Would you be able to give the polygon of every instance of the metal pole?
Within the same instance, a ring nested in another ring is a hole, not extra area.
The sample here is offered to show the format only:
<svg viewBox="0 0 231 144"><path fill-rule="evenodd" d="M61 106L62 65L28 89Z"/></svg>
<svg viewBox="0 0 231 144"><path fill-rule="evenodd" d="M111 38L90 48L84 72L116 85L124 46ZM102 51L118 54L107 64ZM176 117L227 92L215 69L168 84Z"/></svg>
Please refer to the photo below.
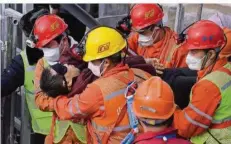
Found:
<svg viewBox="0 0 231 144"><path fill-rule="evenodd" d="M174 28L175 32L180 33L182 29L182 26L184 18L184 8L183 4L179 4L177 8L176 15L175 23L175 27Z"/></svg>
<svg viewBox="0 0 231 144"><path fill-rule="evenodd" d="M97 21L89 14L78 5L76 4L63 4L60 6L71 14L76 18L79 20L89 28L92 28L101 24Z"/></svg>
<svg viewBox="0 0 231 144"><path fill-rule="evenodd" d="M203 4L199 4L198 10L197 13L196 21L202 20L201 19L203 7Z"/></svg>
<svg viewBox="0 0 231 144"><path fill-rule="evenodd" d="M22 10L23 14L25 14L31 10L33 9L33 4L22 4ZM22 32L22 50L26 48L26 38L24 34Z"/></svg>

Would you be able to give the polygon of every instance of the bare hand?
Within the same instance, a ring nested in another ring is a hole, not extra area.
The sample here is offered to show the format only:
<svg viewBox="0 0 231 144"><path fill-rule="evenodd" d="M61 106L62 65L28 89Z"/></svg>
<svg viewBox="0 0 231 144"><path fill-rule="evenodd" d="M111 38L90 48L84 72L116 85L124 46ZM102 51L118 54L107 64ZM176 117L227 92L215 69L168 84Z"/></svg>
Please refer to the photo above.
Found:
<svg viewBox="0 0 231 144"><path fill-rule="evenodd" d="M71 87L72 85L72 79L75 77L79 76L80 72L80 70L72 65L70 65L64 64L66 65L63 65L67 67L67 71L65 75L64 75L66 79L68 87Z"/></svg>
<svg viewBox="0 0 231 144"><path fill-rule="evenodd" d="M162 75L163 74L163 70L165 69L164 65L159 62L159 59L155 58L147 58L145 59L146 63L151 64L154 68L155 66L156 72L158 75Z"/></svg>

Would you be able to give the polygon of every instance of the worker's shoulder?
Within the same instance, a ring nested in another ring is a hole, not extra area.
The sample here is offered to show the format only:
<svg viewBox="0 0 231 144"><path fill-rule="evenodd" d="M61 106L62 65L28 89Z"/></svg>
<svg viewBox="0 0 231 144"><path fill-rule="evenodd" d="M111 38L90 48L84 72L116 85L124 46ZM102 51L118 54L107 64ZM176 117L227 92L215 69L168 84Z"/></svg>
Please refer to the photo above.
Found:
<svg viewBox="0 0 231 144"><path fill-rule="evenodd" d="M141 69L136 68L132 68L130 69L134 72L135 76L140 77L143 79L147 79L151 77L152 75L145 71Z"/></svg>

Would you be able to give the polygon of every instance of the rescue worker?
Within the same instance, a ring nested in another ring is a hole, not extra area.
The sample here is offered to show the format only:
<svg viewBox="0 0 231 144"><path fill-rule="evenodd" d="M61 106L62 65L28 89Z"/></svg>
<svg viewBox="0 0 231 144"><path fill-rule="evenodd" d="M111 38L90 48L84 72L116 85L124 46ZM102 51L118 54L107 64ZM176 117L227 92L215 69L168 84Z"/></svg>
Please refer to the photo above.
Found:
<svg viewBox="0 0 231 144"><path fill-rule="evenodd" d="M44 143L45 135L49 134L49 130L51 122L51 114L53 113L44 112L40 111L35 105L34 100L34 72L35 66L38 60L43 57L43 53L41 50L37 49L32 49L31 47L27 46L26 47L22 52L14 57L11 63L3 72L1 76L1 97L4 97L10 94L14 91L20 86L24 86L26 99L27 104L31 118L31 126L34 133L34 134L30 135L32 136L32 141L31 142L35 144L39 144ZM32 30L36 19L39 17L43 15L50 14L48 13L50 12L45 9L34 9L23 15L19 22L19 26L20 28L23 32L26 37L30 37L29 36ZM5 112L9 112L7 109Z"/></svg>
<svg viewBox="0 0 231 144"><path fill-rule="evenodd" d="M66 31L68 26L61 18L55 15L47 15L41 17L37 19L34 26L33 33L31 40L29 43L42 50L44 54L44 58L39 60L35 70L35 90L36 88L35 101L36 105L41 109L41 104L42 102L44 107L47 103L43 100L47 97L40 89L40 85L39 84L42 71L45 67L59 65L60 61L61 55L66 54L65 52L74 46L77 43L73 38L68 35ZM63 144L68 143L85 143L85 128L82 124L74 123L71 121L63 121L57 120L55 115L53 113L53 118L52 125L49 125L51 128L49 135L46 137L45 144L55 143L59 143ZM73 75L75 76L79 75L82 65L85 62L75 59L79 63L78 68L73 69L74 65L67 65L67 71L71 70L71 73L67 73L64 78L69 82L67 86L72 86L72 79ZM71 57L71 55L68 56Z"/></svg>
<svg viewBox="0 0 231 144"><path fill-rule="evenodd" d="M189 52L186 59L187 64L190 69L198 71L198 75L196 83L191 90L190 101L189 105L185 108L183 110L177 109L174 115L174 125L180 135L186 138L191 138L191 142L196 144L211 143L231 143L231 120L230 122L231 114L231 101L230 97L231 93L231 64L228 62L226 57L219 58L219 53L225 45L225 39L223 30L218 25L211 21L207 20L202 20L197 22L190 27L187 32L187 36L186 43L188 46Z"/></svg>
<svg viewBox="0 0 231 144"><path fill-rule="evenodd" d="M121 54L123 49L127 47L126 39L115 29L104 26L101 26L91 30L84 39L86 39L85 52L83 59L84 61L88 62L88 67L92 72L95 76L100 77L92 83L88 85L86 89L80 94L75 95L74 97L69 99L65 96L60 96L55 98L54 102L52 101L49 102L50 106L53 107L56 113L60 119L69 119L73 118L78 119L84 118L88 121L87 125L87 129L90 136L88 138L88 143L114 143L112 144L120 143L123 138L127 135L130 129L127 113L125 107L126 101L124 97L124 93L128 83L135 80L139 83L140 82L150 77L150 74L138 69L131 69L126 65L123 64L123 60Z"/></svg>
<svg viewBox="0 0 231 144"><path fill-rule="evenodd" d="M172 127L173 117L174 112L176 108L174 101L174 95L172 90L170 86L165 82L158 77L152 77L146 81L141 84L136 91L133 102L133 111L137 117L137 118L143 129L143 133L139 134L136 138L133 143L138 144L150 144L163 143L167 142L169 144L187 144L191 142L178 138L177 137L177 130Z"/></svg>
<svg viewBox="0 0 231 144"><path fill-rule="evenodd" d="M164 27L162 21L164 14L162 7L158 4L136 4L131 8L130 13L132 28L131 28L133 32L128 39L130 49L137 54L143 56L146 60L147 63L152 63L158 71L157 72L161 74L165 67L186 67L185 62L180 62L185 56L186 58L186 53L173 54L178 47L176 40L177 36L176 33L169 28L168 27Z"/></svg>

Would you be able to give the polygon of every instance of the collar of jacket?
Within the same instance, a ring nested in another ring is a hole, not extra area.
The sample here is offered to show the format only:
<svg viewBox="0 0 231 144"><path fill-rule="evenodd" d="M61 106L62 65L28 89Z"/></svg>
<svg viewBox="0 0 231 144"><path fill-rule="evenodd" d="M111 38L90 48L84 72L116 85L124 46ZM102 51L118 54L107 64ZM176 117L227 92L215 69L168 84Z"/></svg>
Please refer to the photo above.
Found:
<svg viewBox="0 0 231 144"><path fill-rule="evenodd" d="M228 61L226 57L224 57L219 59L218 59L215 64L214 67L212 66L214 65L212 65L202 70L198 71L198 76L197 80L199 80L205 76L206 76L209 71L210 71L212 67L213 67L212 72L215 71L221 67L222 67L226 64L227 64Z"/></svg>
<svg viewBox="0 0 231 144"><path fill-rule="evenodd" d="M102 77L107 77L118 73L124 71L128 71L129 69L128 65L126 63L125 65L122 63L121 63L117 65L111 69L105 72Z"/></svg>
<svg viewBox="0 0 231 144"><path fill-rule="evenodd" d="M79 43L71 36L68 36L68 37L70 41L70 48L74 47L72 46Z"/></svg>

